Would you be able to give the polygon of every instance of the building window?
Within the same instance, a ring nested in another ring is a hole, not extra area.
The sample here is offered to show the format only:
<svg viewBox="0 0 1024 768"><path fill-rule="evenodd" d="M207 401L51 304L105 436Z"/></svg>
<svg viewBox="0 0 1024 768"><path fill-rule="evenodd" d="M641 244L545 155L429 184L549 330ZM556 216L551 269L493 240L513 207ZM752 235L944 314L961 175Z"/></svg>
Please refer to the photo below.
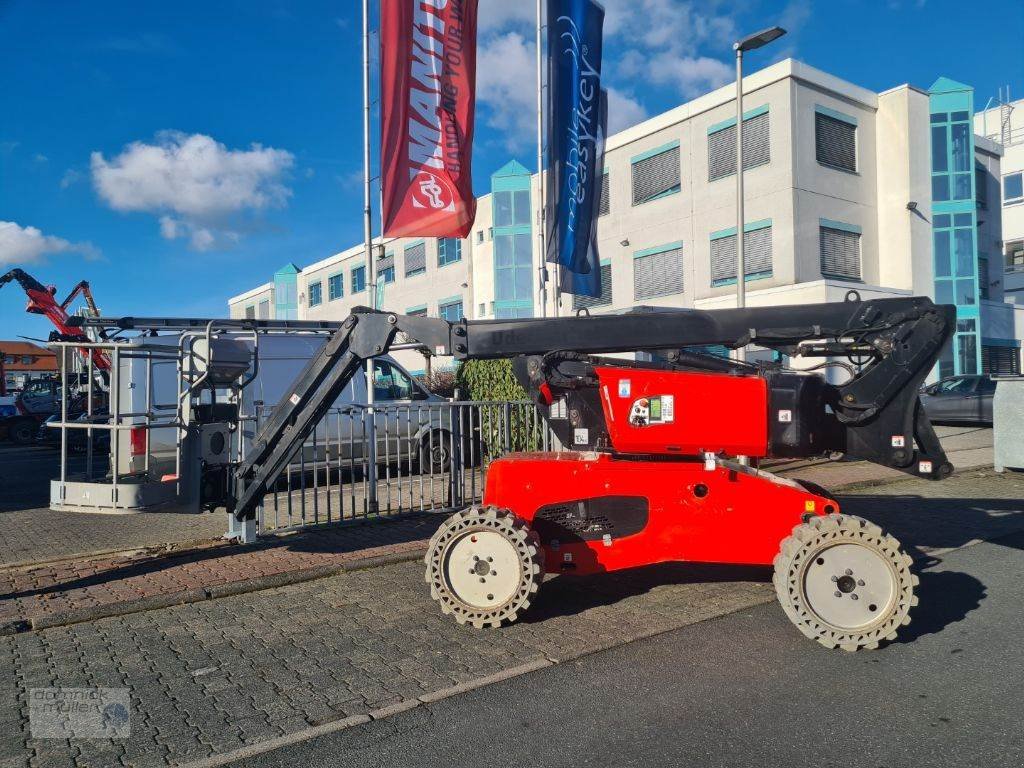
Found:
<svg viewBox="0 0 1024 768"><path fill-rule="evenodd" d="M680 156L679 145L677 141L671 146L657 150L633 158L631 165L632 204L637 205L675 193L680 191Z"/></svg>
<svg viewBox="0 0 1024 768"><path fill-rule="evenodd" d="M443 266L457 262L461 260L461 247L462 241L458 238L444 238L437 241L438 255L438 266Z"/></svg>
<svg viewBox="0 0 1024 768"><path fill-rule="evenodd" d="M682 243L675 243L639 252L634 255L634 299L639 300L674 294L682 293L684 288L683 277L683 260Z"/></svg>
<svg viewBox="0 0 1024 768"><path fill-rule="evenodd" d="M530 225L532 216L529 189L524 190L506 191L498 191L494 193L494 226L498 227Z"/></svg>
<svg viewBox="0 0 1024 768"><path fill-rule="evenodd" d="M772 276L772 227L770 221L747 224L744 234L744 264L745 280L765 278ZM736 282L737 276L737 242L735 229L712 234L710 246L711 258L711 286L716 287Z"/></svg>
<svg viewBox="0 0 1024 768"><path fill-rule="evenodd" d="M815 116L816 159L822 165L855 173L857 169L856 154L856 139L857 125L854 119L823 107L817 107Z"/></svg>
<svg viewBox="0 0 1024 768"><path fill-rule="evenodd" d="M735 121L730 125L712 126L708 136L708 154L709 182L734 174L736 161L736 138ZM743 166L745 170L770 163L770 147L769 114L766 107L762 113L743 118L743 149L744 153Z"/></svg>
<svg viewBox="0 0 1024 768"><path fill-rule="evenodd" d="M820 264L823 277L827 277L851 280L861 280L860 245L861 233L845 227L841 228L823 223L820 227Z"/></svg>
<svg viewBox="0 0 1024 768"><path fill-rule="evenodd" d="M350 274L351 282L351 291L353 294L361 292L366 289L366 269L365 264L352 269Z"/></svg>
<svg viewBox="0 0 1024 768"><path fill-rule="evenodd" d="M343 291L343 275L339 273L328 278L328 300L331 301L342 298L344 294Z"/></svg>
<svg viewBox="0 0 1024 768"><path fill-rule="evenodd" d="M245 307L244 313L245 319L255 319L255 305L250 305Z"/></svg>
<svg viewBox="0 0 1024 768"><path fill-rule="evenodd" d="M426 246L424 241L407 246L404 251L405 267L405 276L409 277L421 274L426 271Z"/></svg>
<svg viewBox="0 0 1024 768"><path fill-rule="evenodd" d="M478 230L476 234L476 240L477 244L482 244L484 241L484 230Z"/></svg>
<svg viewBox="0 0 1024 768"><path fill-rule="evenodd" d="M309 301L309 307L314 307L320 305L322 302L322 283L318 281L310 284L308 289Z"/></svg>
<svg viewBox="0 0 1024 768"><path fill-rule="evenodd" d="M1017 272L1024 271L1024 241L1016 241L1007 243L1005 257L1005 266L1007 272Z"/></svg>
<svg viewBox="0 0 1024 768"><path fill-rule="evenodd" d="M610 211L610 185L608 172L603 172L601 179L601 187L598 212L599 217L607 215Z"/></svg>
<svg viewBox="0 0 1024 768"><path fill-rule="evenodd" d="M611 305L613 302L611 264L607 263L600 266L600 271L601 291L600 296L596 297L574 295L573 300L573 310Z"/></svg>
<svg viewBox="0 0 1024 768"><path fill-rule="evenodd" d="M33 358L28 355L23 355L21 358L22 365L31 365L33 362Z"/></svg>
<svg viewBox="0 0 1024 768"><path fill-rule="evenodd" d="M975 226L974 215L970 213L934 214L933 219L935 294L937 303L969 305L977 304L975 285L976 266L975 247Z"/></svg>
<svg viewBox="0 0 1024 768"><path fill-rule="evenodd" d="M486 316L486 305L484 302L480 302L478 308L478 317L482 317Z"/></svg>
<svg viewBox="0 0 1024 768"><path fill-rule="evenodd" d="M463 303L460 297L459 299L446 300L445 302L439 303L438 312L439 317L450 322L457 322L463 318Z"/></svg>
<svg viewBox="0 0 1024 768"><path fill-rule="evenodd" d="M1006 205L1019 203L1024 201L1024 173L1018 172L1007 175L1003 177L1003 204Z"/></svg>
<svg viewBox="0 0 1024 768"><path fill-rule="evenodd" d="M512 234L498 234L494 241L495 285L495 297L498 302L521 302L532 307L533 295L533 274L532 241L530 233L516 233Z"/></svg>
<svg viewBox="0 0 1024 768"><path fill-rule="evenodd" d="M386 284L393 283L395 279L394 254L389 251L383 257L378 260L377 267L377 280L379 284Z"/></svg>
<svg viewBox="0 0 1024 768"><path fill-rule="evenodd" d="M975 164L975 179L976 201L977 208L985 211L988 207L988 177L986 168L980 164Z"/></svg>
<svg viewBox="0 0 1024 768"><path fill-rule="evenodd" d="M1020 353L1017 347L997 345L982 345L982 374L988 376L1015 376L1020 375Z"/></svg>
<svg viewBox="0 0 1024 768"><path fill-rule="evenodd" d="M425 317L427 314L427 309L426 305L420 305L420 306L408 308L405 313L407 315L417 317Z"/></svg>
<svg viewBox="0 0 1024 768"><path fill-rule="evenodd" d="M959 111L950 113L932 113L931 118L932 172L932 194L933 202L944 202L954 200L971 200L974 194L972 179L972 169L977 175L973 161L973 145L971 137L971 128L966 112Z"/></svg>
<svg viewBox="0 0 1024 768"><path fill-rule="evenodd" d="M270 299L264 299L259 301L257 311L257 319L265 320L266 319L270 319Z"/></svg>

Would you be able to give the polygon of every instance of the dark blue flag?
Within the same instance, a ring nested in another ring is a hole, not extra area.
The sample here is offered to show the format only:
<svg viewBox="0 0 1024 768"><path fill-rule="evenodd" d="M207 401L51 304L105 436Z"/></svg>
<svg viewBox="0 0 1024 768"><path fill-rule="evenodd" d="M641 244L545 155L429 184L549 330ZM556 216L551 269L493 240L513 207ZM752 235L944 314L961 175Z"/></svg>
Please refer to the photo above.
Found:
<svg viewBox="0 0 1024 768"><path fill-rule="evenodd" d="M566 293L596 297L601 295L599 256L596 243L596 225L601 189L604 143L607 119L606 94L601 87L601 68L603 8L592 0L548 0L549 166L547 180L547 261L559 264L562 289Z"/></svg>

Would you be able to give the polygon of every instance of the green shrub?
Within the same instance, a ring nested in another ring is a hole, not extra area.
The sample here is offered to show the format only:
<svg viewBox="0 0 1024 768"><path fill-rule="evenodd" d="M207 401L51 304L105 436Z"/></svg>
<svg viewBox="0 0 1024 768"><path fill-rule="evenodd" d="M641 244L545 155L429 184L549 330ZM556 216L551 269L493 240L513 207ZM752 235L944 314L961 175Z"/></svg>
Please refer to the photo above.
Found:
<svg viewBox="0 0 1024 768"><path fill-rule="evenodd" d="M460 389L464 399L488 401L517 401L529 399L527 394L514 377L511 361L506 358L496 360L471 360L460 364L456 374L456 385Z"/></svg>

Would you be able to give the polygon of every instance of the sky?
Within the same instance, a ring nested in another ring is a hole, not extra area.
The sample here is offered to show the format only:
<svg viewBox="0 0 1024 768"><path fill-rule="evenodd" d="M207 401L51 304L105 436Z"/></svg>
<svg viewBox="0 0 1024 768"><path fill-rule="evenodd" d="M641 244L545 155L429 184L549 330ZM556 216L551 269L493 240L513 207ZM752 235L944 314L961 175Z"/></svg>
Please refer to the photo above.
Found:
<svg viewBox="0 0 1024 768"><path fill-rule="evenodd" d="M226 299L268 280L276 269L289 262L306 265L362 241L362 172L361 5L360 0L304 1L214 0L165 3L35 0L0 0L0 272L19 265L63 295L81 279L89 280L104 315L226 316ZM745 59L748 73L790 56L876 92L907 82L925 89L941 74L974 86L979 107L1005 85L1024 96L1024 4L1017 0L988 0L975 14L963 0L751 0L731 3L714 0L606 0L604 82L610 90L609 130L620 130L733 80L732 40L776 23L789 34ZM480 0L474 184L479 193L487 192L489 175L513 157L535 167L534 0ZM24 297L14 285L0 291L0 338L45 337L51 329L44 319L23 313Z"/></svg>

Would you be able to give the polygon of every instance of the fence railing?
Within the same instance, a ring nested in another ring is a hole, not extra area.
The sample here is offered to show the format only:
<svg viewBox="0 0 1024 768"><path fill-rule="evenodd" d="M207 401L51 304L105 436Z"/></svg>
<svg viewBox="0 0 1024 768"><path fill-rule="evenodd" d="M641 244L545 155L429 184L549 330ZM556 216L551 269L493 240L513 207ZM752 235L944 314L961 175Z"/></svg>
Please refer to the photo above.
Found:
<svg viewBox="0 0 1024 768"><path fill-rule="evenodd" d="M258 513L258 531L262 533L355 519L387 516L419 511L455 509L482 500L487 467L494 459L519 450L557 450L559 446L536 405L530 402L449 401L414 401L410 403L379 403L372 406L348 405L331 410L293 454L282 478L265 496ZM235 449L241 459L249 443L272 409L260 406L254 416L243 420ZM376 468L369 466L371 433L376 438Z"/></svg>

